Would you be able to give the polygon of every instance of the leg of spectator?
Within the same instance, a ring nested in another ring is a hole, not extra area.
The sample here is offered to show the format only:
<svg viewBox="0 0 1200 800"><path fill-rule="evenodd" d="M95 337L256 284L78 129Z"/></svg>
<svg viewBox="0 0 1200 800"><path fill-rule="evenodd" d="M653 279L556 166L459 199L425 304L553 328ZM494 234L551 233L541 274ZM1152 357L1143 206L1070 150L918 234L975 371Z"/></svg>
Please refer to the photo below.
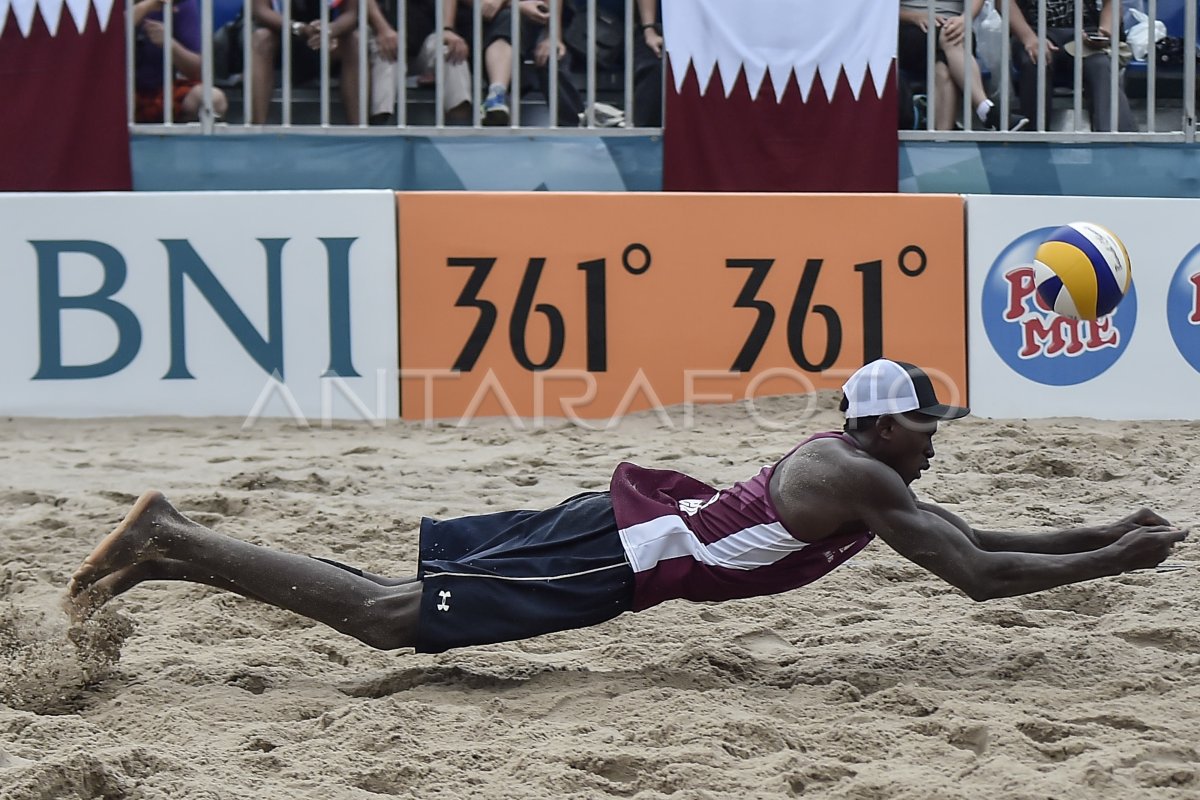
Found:
<svg viewBox="0 0 1200 800"><path fill-rule="evenodd" d="M506 39L496 39L487 46L485 52L485 71L489 86L500 85L507 90L511 75L512 49L510 42Z"/></svg>
<svg viewBox="0 0 1200 800"><path fill-rule="evenodd" d="M471 86L472 82L471 67L469 60L454 65L447 60L444 64L443 77L445 82L444 97L446 122L454 124L471 123ZM435 60L444 49L441 35L432 32L424 39L413 66L418 75L431 77L435 72Z"/></svg>
<svg viewBox="0 0 1200 800"><path fill-rule="evenodd" d="M506 4L488 20L483 20L481 34L483 58L480 81L484 83L483 100L480 108L483 126L508 126L512 120L510 107L520 102L520 85L513 86L514 58L518 57L511 40L514 28L513 9ZM475 93L472 97L478 97L481 87L473 86L478 56L473 56L469 68L469 77ZM518 24L518 33L524 36L524 27Z"/></svg>
<svg viewBox="0 0 1200 800"><path fill-rule="evenodd" d="M340 78L340 91L346 118L347 124L356 126L359 122L359 40L357 31L351 31L340 38L337 47L338 59L341 65Z"/></svg>
<svg viewBox="0 0 1200 800"><path fill-rule="evenodd" d="M176 118L176 122L191 122L199 119L199 112L203 98L201 85L196 85L190 89L181 102Z"/></svg>
<svg viewBox="0 0 1200 800"><path fill-rule="evenodd" d="M471 99L472 75L468 61L457 64L446 64L444 75L446 86L444 98L446 117L446 121L457 124L471 123Z"/></svg>
<svg viewBox="0 0 1200 800"><path fill-rule="evenodd" d="M192 87L181 103L181 112L178 117L177 121L195 121L199 119L201 106L203 102L203 88L201 84ZM227 99L221 88L213 87L212 94L213 113L216 118L223 118L227 110Z"/></svg>
<svg viewBox="0 0 1200 800"><path fill-rule="evenodd" d="M1110 128L1111 111L1113 99L1110 94L1111 59L1108 54L1096 54L1083 59L1084 94L1089 108L1089 118L1093 131L1109 132ZM1119 85L1119 90L1116 98L1119 131L1134 131L1138 130L1127 96Z"/></svg>
<svg viewBox="0 0 1200 800"><path fill-rule="evenodd" d="M558 94L557 122L560 127L578 127L581 123L581 116L585 110L585 101L571 77L570 70L570 53L566 52L558 61L557 68L558 76L557 80ZM537 76L540 91L548 98L550 90L549 71L549 61L546 66L537 70Z"/></svg>
<svg viewBox="0 0 1200 800"><path fill-rule="evenodd" d="M212 91L212 100L214 116L218 119L224 119L228 110L228 101L226 95L220 88L214 87Z"/></svg>
<svg viewBox="0 0 1200 800"><path fill-rule="evenodd" d="M375 35L370 35L368 41L368 58L370 74L369 93L370 91L369 120L372 124L387 122L395 107L396 95L396 62L387 60L382 54Z"/></svg>
<svg viewBox="0 0 1200 800"><path fill-rule="evenodd" d="M662 123L662 62L643 43L642 47L649 56L647 61L644 57L639 61L640 51L635 51L633 114L632 124L637 127L659 127Z"/></svg>
<svg viewBox="0 0 1200 800"><path fill-rule="evenodd" d="M980 70L977 62L973 56L967 60L961 44L942 47L951 77L960 90L965 82L969 82L971 100L973 109L988 99L983 86Z"/></svg>
<svg viewBox="0 0 1200 800"><path fill-rule="evenodd" d="M512 98L508 97L512 70L513 49L510 42L503 38L494 38L486 45L484 53L484 70L488 86L487 93L482 106L482 124L492 126L507 126L510 122L510 103L520 103L517 91Z"/></svg>
<svg viewBox="0 0 1200 800"><path fill-rule="evenodd" d="M1037 129L1037 94L1038 68L1019 41L1015 37L1012 41L1011 57L1017 72L1017 85L1019 112L1031 120L1031 128ZM1047 100L1049 100L1049 91L1050 85L1048 80L1047 85ZM1046 119L1046 129L1050 126L1047 112ZM1048 52L1047 59L1051 57Z"/></svg>
<svg viewBox="0 0 1200 800"><path fill-rule="evenodd" d="M264 124L267 119L275 78L274 67L279 45L277 34L267 28L254 28L252 36L253 86L251 88L252 123L257 124Z"/></svg>
<svg viewBox="0 0 1200 800"><path fill-rule="evenodd" d="M939 61L935 63L933 91L935 109L934 130L953 130L956 121L961 117L961 92L956 84L946 63Z"/></svg>

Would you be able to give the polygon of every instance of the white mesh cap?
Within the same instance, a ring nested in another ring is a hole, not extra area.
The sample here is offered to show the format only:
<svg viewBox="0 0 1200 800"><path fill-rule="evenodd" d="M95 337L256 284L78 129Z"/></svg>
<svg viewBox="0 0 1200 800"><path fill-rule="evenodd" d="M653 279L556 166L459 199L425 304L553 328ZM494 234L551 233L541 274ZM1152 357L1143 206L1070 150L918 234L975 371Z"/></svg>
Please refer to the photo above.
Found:
<svg viewBox="0 0 1200 800"><path fill-rule="evenodd" d="M858 369L843 386L844 397L840 406L848 419L916 411L942 419L958 419L971 413L968 408L943 404L937 399L932 382L926 373L918 367L909 363L880 358Z"/></svg>

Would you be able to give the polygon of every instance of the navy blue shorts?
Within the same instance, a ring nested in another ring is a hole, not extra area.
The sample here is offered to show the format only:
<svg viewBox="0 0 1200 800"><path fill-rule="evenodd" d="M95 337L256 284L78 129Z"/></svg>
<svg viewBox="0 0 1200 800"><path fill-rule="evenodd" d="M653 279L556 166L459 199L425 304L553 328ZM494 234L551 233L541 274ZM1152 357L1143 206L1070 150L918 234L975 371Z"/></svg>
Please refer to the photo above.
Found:
<svg viewBox="0 0 1200 800"><path fill-rule="evenodd" d="M548 509L511 511L439 521L424 518L421 525L419 578L424 582L416 647L417 652L437 653L451 648L516 640L554 632L599 624L631 609L635 576L625 557L607 492L578 495Z"/></svg>

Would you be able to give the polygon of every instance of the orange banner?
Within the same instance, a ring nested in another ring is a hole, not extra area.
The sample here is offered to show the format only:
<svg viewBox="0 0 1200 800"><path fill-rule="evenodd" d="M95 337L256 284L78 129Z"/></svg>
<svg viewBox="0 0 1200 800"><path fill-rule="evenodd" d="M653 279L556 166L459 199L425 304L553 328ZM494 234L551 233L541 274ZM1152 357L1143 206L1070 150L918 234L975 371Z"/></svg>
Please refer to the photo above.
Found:
<svg viewBox="0 0 1200 800"><path fill-rule="evenodd" d="M406 420L457 419L481 416L608 418L644 409L839 388L851 371L880 355L917 363L932 373L946 402L966 402L964 207L960 196L906 195L573 194L452 192L399 194L401 413Z"/></svg>

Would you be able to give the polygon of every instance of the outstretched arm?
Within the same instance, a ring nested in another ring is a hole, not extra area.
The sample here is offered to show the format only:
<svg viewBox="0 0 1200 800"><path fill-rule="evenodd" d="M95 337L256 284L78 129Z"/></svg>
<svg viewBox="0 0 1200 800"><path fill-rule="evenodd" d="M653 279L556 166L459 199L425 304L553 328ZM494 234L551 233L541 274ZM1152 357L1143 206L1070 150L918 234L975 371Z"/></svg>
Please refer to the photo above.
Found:
<svg viewBox="0 0 1200 800"><path fill-rule="evenodd" d="M978 530L974 528L959 516L935 504L917 501L917 507L942 518L958 529L980 549L992 552L1015 552L1053 554L1065 554L1092 551L1114 543L1127 533L1140 527L1153 526L1171 526L1168 521L1148 508L1144 508L1108 525L1090 526L1034 533Z"/></svg>
<svg viewBox="0 0 1200 800"><path fill-rule="evenodd" d="M865 484L852 493L862 501L862 517L871 530L901 555L942 578L978 601L1025 594L1063 585L1155 566L1168 556L1174 544L1186 537L1186 532L1163 525L1140 526L1122 534L1113 542L1079 552L1038 552L984 549L980 542L1000 543L1006 535L985 533L981 536L964 523L961 528L941 513L919 507L901 481L886 466L861 477ZM1091 538L1086 529L1066 532L1059 543Z"/></svg>

